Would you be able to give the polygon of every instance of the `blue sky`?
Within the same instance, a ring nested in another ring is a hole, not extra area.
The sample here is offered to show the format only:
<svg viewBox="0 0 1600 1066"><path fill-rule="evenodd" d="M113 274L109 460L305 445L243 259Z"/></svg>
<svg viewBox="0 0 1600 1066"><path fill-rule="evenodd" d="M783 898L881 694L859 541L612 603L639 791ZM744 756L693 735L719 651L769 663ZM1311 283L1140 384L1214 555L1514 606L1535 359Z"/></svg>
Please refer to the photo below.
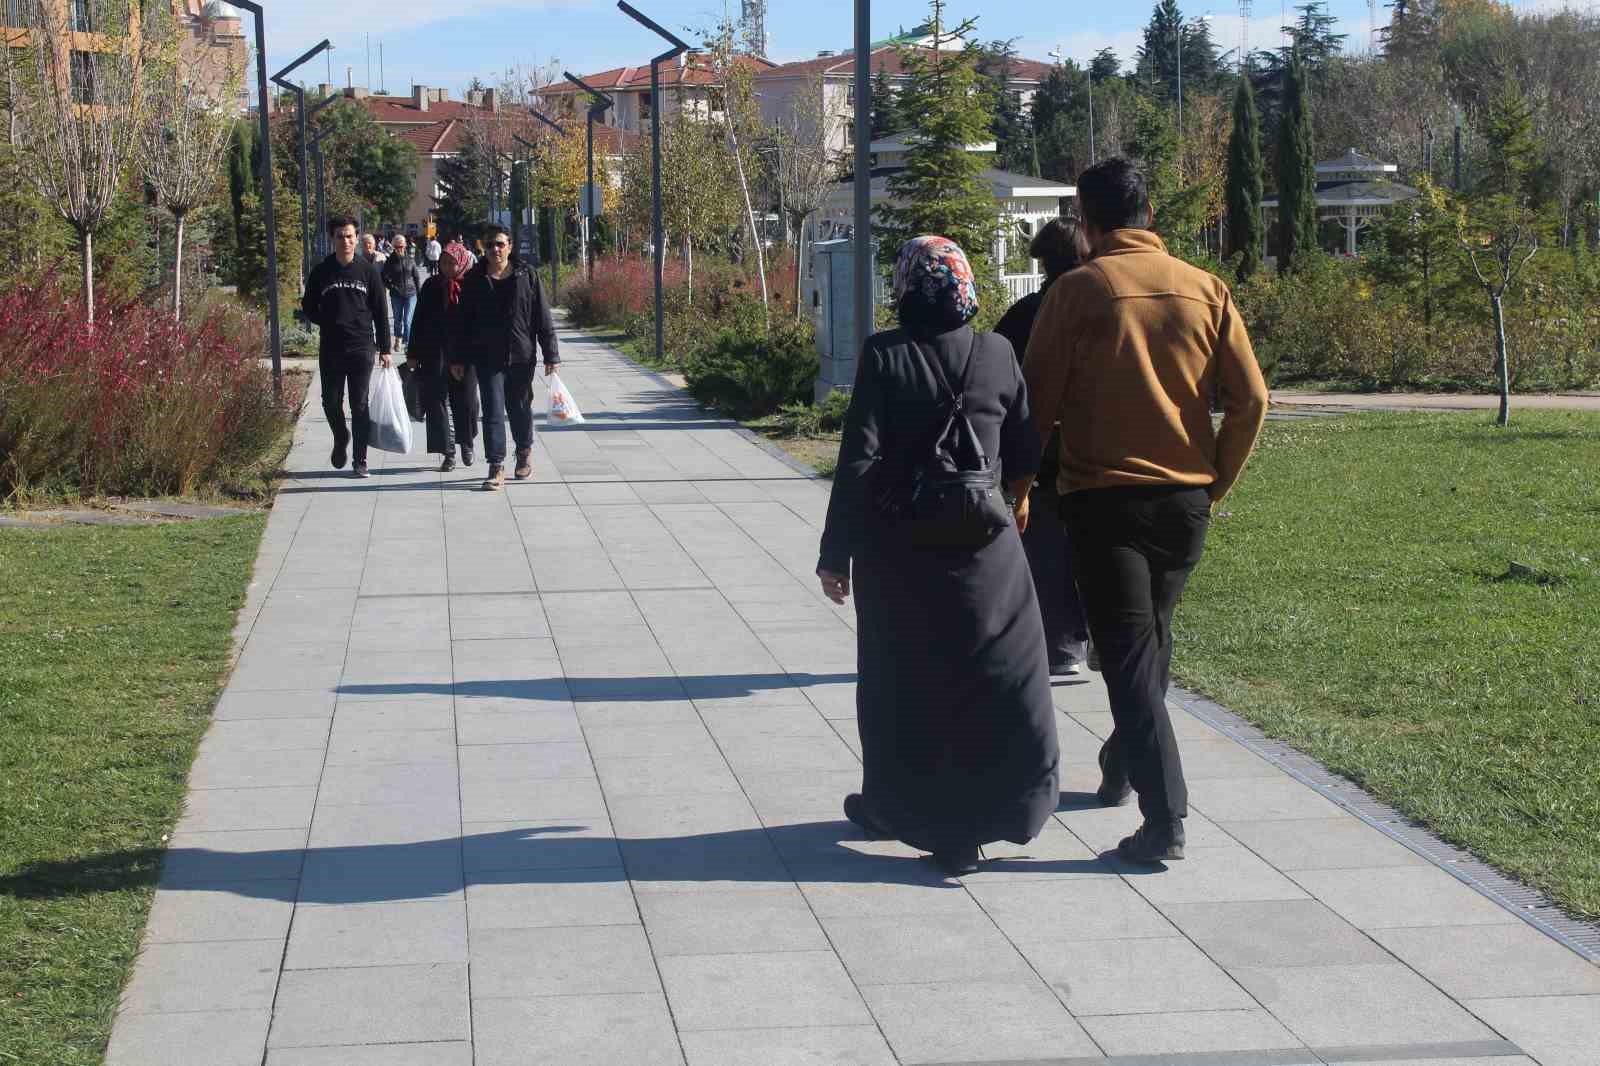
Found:
<svg viewBox="0 0 1600 1066"><path fill-rule="evenodd" d="M368 34L370 38L371 86L378 87L381 43L383 80L390 92L405 93L413 82L449 87L455 95L475 75L488 81L508 67L543 67L554 61L578 74L645 61L658 50L657 39L616 10L614 0L458 0L436 5L388 0L266 0L270 70L276 70L325 36L336 46L330 58L312 61L296 73L312 84L331 77L343 86L347 68L355 85L368 84ZM978 13L981 38L1017 38L1023 54L1040 60L1058 46L1067 54L1084 59L1108 44L1129 60L1154 0L1117 3L1086 0L953 0L948 12L956 18ZM843 50L851 47L852 0L769 0L768 30L774 60L807 59L823 49ZM637 7L672 30L711 25L723 16L722 0L636 0ZM873 0L873 36L882 37L920 22L928 12L924 0ZM1213 14L1215 37L1225 49L1238 45L1242 24L1235 0L1192 0L1182 5L1187 15ZM1277 44L1280 6L1292 12L1292 0L1254 0L1250 47ZM1330 11L1341 19L1351 47L1365 47L1369 27L1367 0L1331 0ZM1378 24L1387 23L1388 7L1378 3Z"/></svg>

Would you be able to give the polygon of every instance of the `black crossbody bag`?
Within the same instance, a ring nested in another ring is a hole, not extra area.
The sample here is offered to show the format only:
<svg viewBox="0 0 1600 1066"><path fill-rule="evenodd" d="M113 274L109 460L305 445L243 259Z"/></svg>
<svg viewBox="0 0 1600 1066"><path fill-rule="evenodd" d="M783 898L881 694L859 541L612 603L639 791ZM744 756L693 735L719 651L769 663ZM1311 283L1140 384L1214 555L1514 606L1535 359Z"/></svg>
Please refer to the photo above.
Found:
<svg viewBox="0 0 1600 1066"><path fill-rule="evenodd" d="M899 538L916 545L978 548L992 540L1012 522L1012 514L999 488L999 469L990 462L965 410L965 402L978 354L978 338L975 332L958 391L952 389L937 358L929 356L917 342L912 345L933 375L944 395L945 415L928 441L904 453L898 461L878 461L869 476L870 494L874 508Z"/></svg>

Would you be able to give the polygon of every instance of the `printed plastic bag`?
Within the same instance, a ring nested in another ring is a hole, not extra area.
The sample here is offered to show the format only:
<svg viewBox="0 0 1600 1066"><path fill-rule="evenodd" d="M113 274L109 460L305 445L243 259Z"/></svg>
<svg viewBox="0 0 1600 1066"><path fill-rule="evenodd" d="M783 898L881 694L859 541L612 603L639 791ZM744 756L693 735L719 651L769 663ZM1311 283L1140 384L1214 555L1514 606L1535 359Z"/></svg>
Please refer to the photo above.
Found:
<svg viewBox="0 0 1600 1066"><path fill-rule="evenodd" d="M383 451L404 454L410 451L412 439L411 420L406 405L403 386L397 368L380 368L373 373L369 390L369 412L371 423L369 447Z"/></svg>
<svg viewBox="0 0 1600 1066"><path fill-rule="evenodd" d="M582 424L585 420L575 400L560 378L558 373L552 373L545 379L549 389L547 401L547 418L550 423L568 425Z"/></svg>

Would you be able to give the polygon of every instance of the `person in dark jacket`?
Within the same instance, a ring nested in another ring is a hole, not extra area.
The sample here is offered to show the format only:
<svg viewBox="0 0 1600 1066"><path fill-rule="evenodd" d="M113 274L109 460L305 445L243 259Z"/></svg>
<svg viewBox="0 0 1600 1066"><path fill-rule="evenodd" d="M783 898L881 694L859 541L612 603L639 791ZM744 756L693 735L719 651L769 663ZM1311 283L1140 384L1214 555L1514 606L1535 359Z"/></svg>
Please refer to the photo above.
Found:
<svg viewBox="0 0 1600 1066"><path fill-rule="evenodd" d="M334 251L314 268L306 283L302 306L306 318L319 327L319 370L324 410L335 440L330 462L336 470L345 467L347 452L353 449L353 472L356 477L369 477L367 457L370 429L368 398L375 353L383 368L392 366L392 341L385 288L377 265L356 254L356 224L351 218L335 217L328 223ZM347 429L344 411L344 394L348 391L352 423Z"/></svg>
<svg viewBox="0 0 1600 1066"><path fill-rule="evenodd" d="M1043 631L1025 556L1015 525L1003 514L996 534L982 543L938 544L917 538L875 505L883 471L902 469L908 457L924 454L951 408L933 365L948 383L964 381L962 406L985 456L998 458L1007 480L1033 473L1039 452L1021 371L1008 341L968 326L978 307L971 267L958 246L943 237L920 237L901 250L894 285L901 328L868 337L860 356L816 570L825 596L842 605L854 586L858 624L857 714L863 764L863 790L845 798L845 814L870 834L892 837L932 853L942 869L957 874L976 870L985 843L1031 841L1057 806L1059 752Z"/></svg>
<svg viewBox="0 0 1600 1066"><path fill-rule="evenodd" d="M493 492L503 486L507 419L516 448L515 478L530 478L533 435L532 391L536 352L542 349L545 375L553 373L560 360L552 312L536 271L512 252L508 230L493 224L485 231L485 257L463 278L460 306L462 342L452 364L476 368L481 399L485 456L490 468L482 487Z"/></svg>
<svg viewBox="0 0 1600 1066"><path fill-rule="evenodd" d="M1056 488L1059 428L1046 448L1031 493L1029 522L1023 538L1044 623L1052 675L1077 675L1087 657L1088 630L1078 591L1065 530L1059 514L1060 501ZM1029 257L1041 262L1046 274L1042 289L1015 302L994 329L1010 341L1019 361L1026 351L1033 324L1048 289L1058 278L1081 265L1088 257L1088 247L1077 220L1056 218L1045 224L1035 236L1029 248Z"/></svg>
<svg viewBox="0 0 1600 1066"><path fill-rule="evenodd" d="M417 362L429 453L443 453L442 473L455 469L454 448L459 445L462 464L471 466L480 408L476 372L472 366L452 366L452 352L460 343L460 301L467 254L464 247L454 243L440 255L439 270L423 284L418 297L408 361Z"/></svg>
<svg viewBox="0 0 1600 1066"><path fill-rule="evenodd" d="M410 344L412 319L422 281L416 261L410 254L405 237L396 235L393 242L393 251L380 267L389 296L392 314L391 321L397 350L404 350Z"/></svg>

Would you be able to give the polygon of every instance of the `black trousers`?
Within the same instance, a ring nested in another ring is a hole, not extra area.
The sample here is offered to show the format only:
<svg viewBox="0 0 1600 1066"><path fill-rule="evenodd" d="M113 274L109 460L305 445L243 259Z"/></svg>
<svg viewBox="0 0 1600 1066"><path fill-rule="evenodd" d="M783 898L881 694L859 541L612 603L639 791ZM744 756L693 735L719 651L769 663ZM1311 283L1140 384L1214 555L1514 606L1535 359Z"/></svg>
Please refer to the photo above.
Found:
<svg viewBox="0 0 1600 1066"><path fill-rule="evenodd" d="M371 352L320 356L319 361L323 408L337 445L352 445L352 461L358 464L366 462L370 435L369 392L375 357ZM346 423L344 401L347 391L351 415L349 428Z"/></svg>
<svg viewBox="0 0 1600 1066"><path fill-rule="evenodd" d="M475 367L468 366L461 380L457 381L450 373L447 364L423 362L419 371L419 384L426 428L427 452L449 456L458 444L469 449L477 438L480 399Z"/></svg>
<svg viewBox="0 0 1600 1066"><path fill-rule="evenodd" d="M1022 540L1033 578L1045 631L1049 662L1054 665L1080 654L1088 633L1080 599L1065 526L1059 515L1060 502L1053 469L1041 475L1030 492L1029 523Z"/></svg>
<svg viewBox="0 0 1600 1066"><path fill-rule="evenodd" d="M1099 652L1115 726L1103 749L1103 761L1110 777L1124 772L1138 794L1140 809L1147 820L1158 822L1187 817L1187 793L1181 761L1166 702L1172 652L1172 618L1187 579L1201 557L1210 519L1210 501L1205 489L1174 486L1087 489L1067 495L1062 506L1089 626Z"/></svg>
<svg viewBox="0 0 1600 1066"><path fill-rule="evenodd" d="M491 369L483 366L477 367L478 385L481 398L485 457L490 465L502 465L506 456L506 421L510 423L512 437L518 452L531 448L533 439L533 379L536 363L530 362Z"/></svg>

